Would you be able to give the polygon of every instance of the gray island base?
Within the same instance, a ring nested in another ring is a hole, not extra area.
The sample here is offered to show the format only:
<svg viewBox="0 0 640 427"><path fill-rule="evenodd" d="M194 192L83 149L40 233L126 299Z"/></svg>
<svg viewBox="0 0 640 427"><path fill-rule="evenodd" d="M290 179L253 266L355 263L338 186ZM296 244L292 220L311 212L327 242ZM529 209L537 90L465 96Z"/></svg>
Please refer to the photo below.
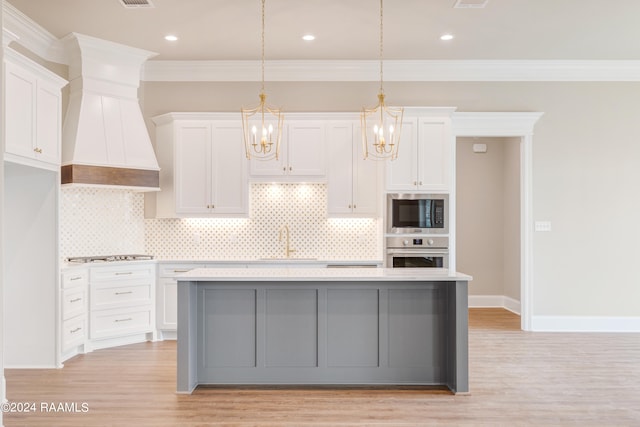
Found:
<svg viewBox="0 0 640 427"><path fill-rule="evenodd" d="M177 393L190 393L199 385L423 385L448 387L454 393L468 393L468 276L443 269L305 269L197 269L178 277L178 322Z"/></svg>

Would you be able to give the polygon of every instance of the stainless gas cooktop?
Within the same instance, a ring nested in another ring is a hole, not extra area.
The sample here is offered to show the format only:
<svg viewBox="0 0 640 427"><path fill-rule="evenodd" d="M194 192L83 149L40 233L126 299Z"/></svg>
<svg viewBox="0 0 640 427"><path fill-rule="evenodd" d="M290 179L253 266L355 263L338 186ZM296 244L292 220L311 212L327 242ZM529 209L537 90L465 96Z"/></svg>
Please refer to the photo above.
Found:
<svg viewBox="0 0 640 427"><path fill-rule="evenodd" d="M66 259L67 262L74 263L97 263L104 262L125 261L148 260L152 260L154 257L151 255L129 254L123 255L117 255L99 256L77 257L70 257Z"/></svg>

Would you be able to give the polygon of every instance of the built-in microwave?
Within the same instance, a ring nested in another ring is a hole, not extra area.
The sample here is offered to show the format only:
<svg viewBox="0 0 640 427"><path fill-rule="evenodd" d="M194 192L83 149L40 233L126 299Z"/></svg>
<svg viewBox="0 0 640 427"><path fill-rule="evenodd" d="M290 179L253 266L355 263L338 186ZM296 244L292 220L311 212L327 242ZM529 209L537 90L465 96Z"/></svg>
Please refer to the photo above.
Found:
<svg viewBox="0 0 640 427"><path fill-rule="evenodd" d="M387 233L403 233L448 234L448 205L449 199L447 194L441 194L389 193L387 196Z"/></svg>

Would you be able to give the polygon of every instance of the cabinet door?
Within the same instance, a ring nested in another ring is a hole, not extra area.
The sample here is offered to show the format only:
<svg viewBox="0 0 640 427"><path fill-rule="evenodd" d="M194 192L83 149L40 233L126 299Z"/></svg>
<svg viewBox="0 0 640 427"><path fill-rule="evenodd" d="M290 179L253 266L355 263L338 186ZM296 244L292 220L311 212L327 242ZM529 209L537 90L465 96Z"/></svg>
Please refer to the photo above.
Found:
<svg viewBox="0 0 640 427"><path fill-rule="evenodd" d="M417 190L418 172L417 148L418 142L418 124L416 118L404 118L401 131L400 144L398 148L398 158L393 161L388 161L386 166L387 174L386 186L388 191Z"/></svg>
<svg viewBox="0 0 640 427"><path fill-rule="evenodd" d="M208 213L211 202L211 125L206 122L179 123L176 128L175 169L175 182L176 214L191 214Z"/></svg>
<svg viewBox="0 0 640 427"><path fill-rule="evenodd" d="M247 161L242 142L242 124L240 120L225 122L214 122L212 126L212 137L213 141L212 152L212 212L216 214L242 214L248 212L248 188L246 177L246 165Z"/></svg>
<svg viewBox="0 0 640 427"><path fill-rule="evenodd" d="M161 330L177 330L177 279L167 278L160 278L158 281L158 294L157 299L158 303L157 308L157 328Z"/></svg>
<svg viewBox="0 0 640 427"><path fill-rule="evenodd" d="M381 186L378 177L378 171L381 166L381 162L370 159L364 159L364 155L362 151L362 145L360 137L359 124L355 133L353 148L353 197L354 207L353 211L356 216L377 216L378 210L378 203Z"/></svg>
<svg viewBox="0 0 640 427"><path fill-rule="evenodd" d="M326 150L325 141L325 125L323 121L299 121L288 125L287 141L288 147L288 172L290 175L303 176L326 176L325 155Z"/></svg>
<svg viewBox="0 0 640 427"><path fill-rule="evenodd" d="M328 215L342 215L351 214L353 210L353 133L354 123L349 121L329 123L327 130L327 141L328 157L330 161L327 168Z"/></svg>
<svg viewBox="0 0 640 427"><path fill-rule="evenodd" d="M37 88L36 127L36 157L40 160L55 164L60 164L61 138L61 111L60 90L53 87L49 86L42 82L38 82Z"/></svg>
<svg viewBox="0 0 640 427"><path fill-rule="evenodd" d="M436 119L421 119L419 125L419 144L418 148L419 172L419 176L418 181L420 190L439 191L445 191L449 189L449 171L451 159L450 154L451 138L450 127L448 120Z"/></svg>
<svg viewBox="0 0 640 427"><path fill-rule="evenodd" d="M6 122L6 151L13 154L33 158L35 153L33 144L35 127L35 109L36 81L35 77L21 69L6 62L5 84L6 96L6 114L5 118Z"/></svg>

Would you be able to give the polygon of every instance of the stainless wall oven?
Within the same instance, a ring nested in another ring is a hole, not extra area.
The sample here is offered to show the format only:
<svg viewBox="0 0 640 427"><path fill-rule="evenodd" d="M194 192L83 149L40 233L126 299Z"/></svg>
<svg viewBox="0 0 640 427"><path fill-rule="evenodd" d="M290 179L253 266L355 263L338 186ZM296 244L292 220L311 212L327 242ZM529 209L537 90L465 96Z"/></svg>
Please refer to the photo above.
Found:
<svg viewBox="0 0 640 427"><path fill-rule="evenodd" d="M387 215L386 217L388 234L413 234L417 233L432 234L448 234L449 230L448 223L448 204L449 200L447 194L409 194L391 193L387 195Z"/></svg>
<svg viewBox="0 0 640 427"><path fill-rule="evenodd" d="M388 268L448 268L449 264L449 241L448 237L439 236L425 237L394 236L386 238L386 255L385 266Z"/></svg>

